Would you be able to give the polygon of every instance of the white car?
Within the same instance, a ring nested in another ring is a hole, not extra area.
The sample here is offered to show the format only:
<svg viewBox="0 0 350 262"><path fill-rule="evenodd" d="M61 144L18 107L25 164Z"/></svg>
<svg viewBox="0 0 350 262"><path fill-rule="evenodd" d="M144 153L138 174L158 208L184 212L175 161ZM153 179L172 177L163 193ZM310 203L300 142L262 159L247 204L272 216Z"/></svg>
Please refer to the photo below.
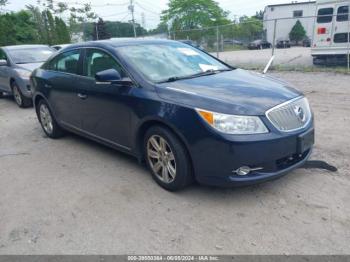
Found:
<svg viewBox="0 0 350 262"><path fill-rule="evenodd" d="M344 64L347 62L347 58L349 47L349 29L350 25L349 20L349 0L331 0L317 0L317 18L315 19L314 34L312 46L312 55L314 58L314 64Z"/></svg>

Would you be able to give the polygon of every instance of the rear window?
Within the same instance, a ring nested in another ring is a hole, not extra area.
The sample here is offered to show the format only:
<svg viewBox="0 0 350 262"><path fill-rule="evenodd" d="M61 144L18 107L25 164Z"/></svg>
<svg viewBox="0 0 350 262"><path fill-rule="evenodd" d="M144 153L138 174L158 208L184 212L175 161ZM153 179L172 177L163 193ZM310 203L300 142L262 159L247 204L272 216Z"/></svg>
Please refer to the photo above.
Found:
<svg viewBox="0 0 350 262"><path fill-rule="evenodd" d="M342 21L348 21L349 17L349 7L347 6L342 6L338 8L337 15L337 21L341 22Z"/></svg>
<svg viewBox="0 0 350 262"><path fill-rule="evenodd" d="M335 34L334 37L334 43L347 43L350 36L350 34L348 33L337 33L339 34Z"/></svg>
<svg viewBox="0 0 350 262"><path fill-rule="evenodd" d="M54 53L54 49L44 46L42 47L29 47L27 48L23 47L19 47L8 49L7 51L12 60L15 64L37 63L41 63L44 62Z"/></svg>
<svg viewBox="0 0 350 262"><path fill-rule="evenodd" d="M324 9L319 9L318 12L317 23L330 23L332 21L334 9L332 8L322 8Z"/></svg>
<svg viewBox="0 0 350 262"><path fill-rule="evenodd" d="M45 69L56 71L73 74L78 74L79 72L79 68L80 50L71 50L73 51L68 51L61 54L60 54L44 66Z"/></svg>

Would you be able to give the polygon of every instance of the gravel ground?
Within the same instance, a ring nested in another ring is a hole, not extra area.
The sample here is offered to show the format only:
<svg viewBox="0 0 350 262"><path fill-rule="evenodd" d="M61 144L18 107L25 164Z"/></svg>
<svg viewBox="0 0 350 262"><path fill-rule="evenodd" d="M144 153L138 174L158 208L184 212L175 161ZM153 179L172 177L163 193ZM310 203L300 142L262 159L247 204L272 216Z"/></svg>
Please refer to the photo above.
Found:
<svg viewBox="0 0 350 262"><path fill-rule="evenodd" d="M145 168L139 165L135 159L71 134L59 140L50 140L43 135L32 109L20 109L9 99L0 99L0 254L152 254L156 253L169 254L189 253L198 254L350 254L350 163L349 159L350 151L350 101L349 76L324 73L273 73L297 85L307 94L316 116L316 145L312 158L326 161L340 169L335 173L313 169L299 169L278 180L255 186L236 189L221 189L195 185L182 192L174 193L167 192L155 184Z"/></svg>
<svg viewBox="0 0 350 262"><path fill-rule="evenodd" d="M262 50L242 50L238 51L222 52L219 54L219 58L224 61L231 64L239 66L255 67L257 66L261 67L265 66L268 62L272 55L272 49L266 49ZM274 65L285 67L294 66L308 67L313 66L313 60L311 54L311 49L303 47L294 47L286 49L275 49L275 56ZM216 56L216 52L212 54Z"/></svg>

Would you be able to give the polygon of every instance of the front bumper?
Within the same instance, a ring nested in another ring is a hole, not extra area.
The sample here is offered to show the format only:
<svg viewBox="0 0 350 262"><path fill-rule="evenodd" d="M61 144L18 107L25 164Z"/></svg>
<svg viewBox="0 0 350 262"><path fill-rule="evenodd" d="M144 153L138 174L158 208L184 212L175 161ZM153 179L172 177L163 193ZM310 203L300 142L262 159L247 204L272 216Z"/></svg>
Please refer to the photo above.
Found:
<svg viewBox="0 0 350 262"><path fill-rule="evenodd" d="M312 144L300 151L299 140L301 134L310 133L313 139L314 134L313 123L310 123L308 127L292 133L284 133L273 132L268 134L253 136L242 136L236 137L228 136L225 138L208 138L204 140L198 141L191 151L192 160L197 181L202 184L227 187L243 186L260 183L269 180L275 179L284 175L301 166L307 161L311 154L312 150ZM234 171L243 166L247 166L253 168L262 168L257 171L253 171L245 176L239 176Z"/></svg>

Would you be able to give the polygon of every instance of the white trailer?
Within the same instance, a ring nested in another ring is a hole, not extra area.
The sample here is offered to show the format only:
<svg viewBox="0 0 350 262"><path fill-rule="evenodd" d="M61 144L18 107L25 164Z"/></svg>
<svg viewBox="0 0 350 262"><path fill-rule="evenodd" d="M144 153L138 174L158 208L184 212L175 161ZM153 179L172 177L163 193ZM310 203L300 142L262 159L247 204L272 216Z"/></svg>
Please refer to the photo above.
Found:
<svg viewBox="0 0 350 262"><path fill-rule="evenodd" d="M349 18L350 0L332 0L334 1L326 0L318 0L316 3L316 16L314 27L314 32L311 53L314 59L314 64L337 64L335 65L346 64L348 59L350 44L350 20Z"/></svg>

